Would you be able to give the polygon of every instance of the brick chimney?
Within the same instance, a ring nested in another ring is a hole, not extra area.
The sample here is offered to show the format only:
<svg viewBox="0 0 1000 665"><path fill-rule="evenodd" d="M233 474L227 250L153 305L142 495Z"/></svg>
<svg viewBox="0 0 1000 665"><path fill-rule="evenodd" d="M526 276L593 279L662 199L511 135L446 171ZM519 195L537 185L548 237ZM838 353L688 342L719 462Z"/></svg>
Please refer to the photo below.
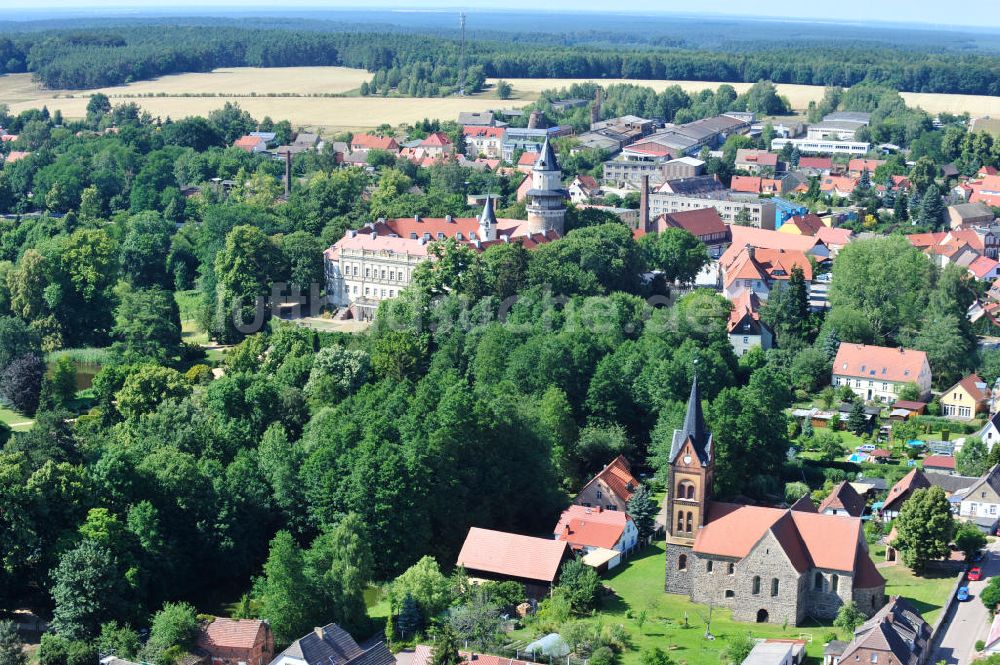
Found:
<svg viewBox="0 0 1000 665"><path fill-rule="evenodd" d="M318 638L322 640L324 637L324 631L322 627L314 627L314 633Z"/></svg>
<svg viewBox="0 0 1000 665"><path fill-rule="evenodd" d="M649 208L649 175L643 175L642 179L640 195L639 222L639 226L645 233L650 231L649 225L650 221Z"/></svg>
<svg viewBox="0 0 1000 665"><path fill-rule="evenodd" d="M292 165L291 151L287 150L285 153L285 196L286 198L290 197L291 185L291 163Z"/></svg>
<svg viewBox="0 0 1000 665"><path fill-rule="evenodd" d="M536 129L541 128L542 120L542 115L540 111L534 109L529 116L528 129Z"/></svg>

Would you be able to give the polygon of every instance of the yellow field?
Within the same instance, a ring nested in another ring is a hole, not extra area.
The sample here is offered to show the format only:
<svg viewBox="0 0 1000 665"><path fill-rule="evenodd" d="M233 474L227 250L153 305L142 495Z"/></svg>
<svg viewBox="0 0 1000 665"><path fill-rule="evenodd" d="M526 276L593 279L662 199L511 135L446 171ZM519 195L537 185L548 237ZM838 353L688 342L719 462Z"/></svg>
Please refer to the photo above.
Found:
<svg viewBox="0 0 1000 665"><path fill-rule="evenodd" d="M916 93L903 92L902 96L909 106L918 106L930 113L950 112L958 114L968 112L974 117L988 115L993 117L1000 115L1000 97L950 94ZM583 82L587 79L504 79L513 85L514 97L534 100L542 90L565 87L573 83ZM628 83L645 86L661 91L673 85L678 85L688 93L709 89L716 89L722 82L654 80L601 79L602 86L617 83ZM777 84L778 93L787 98L795 110L806 110L810 101L818 101L823 98L824 88L820 86ZM750 88L750 83L730 83L739 94Z"/></svg>
<svg viewBox="0 0 1000 665"><path fill-rule="evenodd" d="M208 73L187 73L98 90L112 97L113 103L132 100L155 116L177 119L192 115L204 115L232 100L258 118L288 119L295 127L316 128L329 131L370 128L383 124L414 123L424 118L455 119L460 111L482 111L499 107L521 107L536 99L540 90L563 87L584 79L508 79L514 87L514 100L496 101L492 92L465 98L406 98L320 97L314 95L351 93L372 75L362 70L338 67L296 67L292 68L239 68L221 69ZM34 83L28 74L0 76L0 103L8 104L14 112L45 105L52 111L60 109L67 118L83 118L89 95L95 91L65 91L47 90ZM921 106L929 112L968 112L974 116L1000 116L1000 98L962 95L902 93L908 104ZM788 97L793 107L800 111L823 96L823 87L779 84L779 93ZM671 85L679 85L689 92L718 87L719 82L633 80L629 82L662 90ZM751 84L732 84L740 92ZM627 81L601 80L603 84Z"/></svg>

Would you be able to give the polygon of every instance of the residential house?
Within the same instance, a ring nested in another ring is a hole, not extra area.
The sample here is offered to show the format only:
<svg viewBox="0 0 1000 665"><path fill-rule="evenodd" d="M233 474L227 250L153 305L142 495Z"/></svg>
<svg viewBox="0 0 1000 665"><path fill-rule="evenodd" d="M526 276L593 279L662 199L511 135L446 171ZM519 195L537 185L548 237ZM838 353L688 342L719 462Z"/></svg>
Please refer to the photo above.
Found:
<svg viewBox="0 0 1000 665"><path fill-rule="evenodd" d="M825 177L820 180L820 191L824 194L845 198L850 196L857 187L860 179L846 176L835 176L831 175Z"/></svg>
<svg viewBox="0 0 1000 665"><path fill-rule="evenodd" d="M641 222L635 229L633 233L634 237L639 238L647 233L661 232L669 228L681 228L692 234L705 244L711 258L718 258L729 244L730 235L729 231L730 227L723 222L717 210L713 207L702 208L660 215L644 226Z"/></svg>
<svg viewBox="0 0 1000 665"><path fill-rule="evenodd" d="M9 152L4 160L4 164L11 164L26 158L30 156L32 153L28 151L18 151L14 150L14 151Z"/></svg>
<svg viewBox="0 0 1000 665"><path fill-rule="evenodd" d="M954 457L949 455L929 455L922 460L922 467L925 472L931 472L947 474L952 474L956 473L956 461Z"/></svg>
<svg viewBox="0 0 1000 665"><path fill-rule="evenodd" d="M996 614L993 618L989 632L985 642L984 648L982 652L988 656L996 654L1000 654L1000 614Z"/></svg>
<svg viewBox="0 0 1000 665"><path fill-rule="evenodd" d="M808 176L822 176L829 175L833 168L833 161L831 157L823 157L801 156L796 170L803 173Z"/></svg>
<svg viewBox="0 0 1000 665"><path fill-rule="evenodd" d="M827 497L818 505L817 512L824 515L836 515L854 517L858 518L862 517L867 503L857 492L851 484L846 481L842 481L835 486Z"/></svg>
<svg viewBox="0 0 1000 665"><path fill-rule="evenodd" d="M505 132L504 128L489 126L475 126L463 126L463 134L466 146L466 154L473 159L482 156L491 159L500 159L502 155L502 145Z"/></svg>
<svg viewBox="0 0 1000 665"><path fill-rule="evenodd" d="M418 152L422 158L440 158L454 153L454 145L447 135L442 132L432 132L418 144Z"/></svg>
<svg viewBox="0 0 1000 665"><path fill-rule="evenodd" d="M629 463L624 456L619 456L606 466L584 486L573 500L573 504L588 507L601 507L606 510L626 512L628 502L640 484L632 475Z"/></svg>
<svg viewBox="0 0 1000 665"><path fill-rule="evenodd" d="M826 245L830 252L831 256L837 253L852 240L853 236L852 232L846 228L834 228L825 226L818 230L815 236L819 241Z"/></svg>
<svg viewBox="0 0 1000 665"><path fill-rule="evenodd" d="M932 632L930 625L924 620L919 612L910 602L899 597L895 597L872 617L854 631L853 639L846 645L840 654L831 654L830 665L853 665L859 663L875 665L923 665L931 655L932 646L931 642Z"/></svg>
<svg viewBox="0 0 1000 665"><path fill-rule="evenodd" d="M546 128L521 128L507 127L504 136L501 146L501 158L507 162L512 162L515 154L519 151L535 153L540 153L546 140L570 134L573 130L571 126L557 127Z"/></svg>
<svg viewBox="0 0 1000 665"><path fill-rule="evenodd" d="M577 505L571 505L562 514L553 532L553 539L567 542L575 553L587 554L600 550L611 553L602 565L611 570L622 562L622 556L632 551L638 544L638 530L631 516L622 511L608 511L598 507L593 508Z"/></svg>
<svg viewBox="0 0 1000 665"><path fill-rule="evenodd" d="M942 393L940 399L942 415L948 418L967 420L974 418L978 414L988 410L988 404L991 394L989 387L982 379L975 374L970 374Z"/></svg>
<svg viewBox="0 0 1000 665"><path fill-rule="evenodd" d="M826 224L823 219L814 213L808 213L804 215L795 215L781 225L778 231L795 235L816 236L821 229L826 228Z"/></svg>
<svg viewBox="0 0 1000 665"><path fill-rule="evenodd" d="M727 322L727 332L735 353L739 357L754 347L759 347L765 350L772 348L774 341L774 334L770 327L760 318L760 300L756 293L751 290L743 290L732 303L732 309Z"/></svg>
<svg viewBox="0 0 1000 665"><path fill-rule="evenodd" d="M992 282L1000 277L1000 261L986 256L978 256L967 267L968 272L975 280Z"/></svg>
<svg viewBox="0 0 1000 665"><path fill-rule="evenodd" d="M735 225L745 217L745 222L757 228L770 229L775 228L776 206L773 200L726 189L709 189L689 194L676 193L677 188L686 189L686 183L677 180L664 182L665 191L663 187L648 195L650 212L653 216L709 207L714 207L726 224ZM681 180L703 182L700 177Z"/></svg>
<svg viewBox="0 0 1000 665"><path fill-rule="evenodd" d="M238 138L232 146L251 154L263 152L267 149L267 143L264 138L250 134Z"/></svg>
<svg viewBox="0 0 1000 665"><path fill-rule="evenodd" d="M762 300L767 300L772 289L779 288L788 283L795 267L800 269L806 282L811 282L813 275L812 266L806 254L797 250L758 248L751 245L745 245L740 249L733 250L738 246L734 243L720 259L723 282L723 294L729 301L735 301L743 292L752 291Z"/></svg>
<svg viewBox="0 0 1000 665"><path fill-rule="evenodd" d="M972 189L972 193L969 197L969 202L974 203L981 202L992 207L1000 207L1000 175L988 175L977 181L971 181L967 184Z"/></svg>
<svg viewBox="0 0 1000 665"><path fill-rule="evenodd" d="M963 491L956 492L951 499L958 499L960 503L958 514L959 519L976 524L991 534L996 532L997 523L1000 518L1000 465L995 465L977 482Z"/></svg>
<svg viewBox="0 0 1000 665"><path fill-rule="evenodd" d="M1000 442L1000 411L995 411L990 417L983 428L977 434L984 442L990 451L992 451L993 446Z"/></svg>
<svg viewBox="0 0 1000 665"><path fill-rule="evenodd" d="M211 665L268 665L274 657L274 639L268 622L255 619L240 619L217 618L200 624L197 645L198 649L206 653L211 660Z"/></svg>
<svg viewBox="0 0 1000 665"><path fill-rule="evenodd" d="M750 149L738 149L736 155L734 164L734 168L738 170L744 170L751 174L759 174L772 175L779 170L779 163L777 154L762 150Z"/></svg>
<svg viewBox="0 0 1000 665"><path fill-rule="evenodd" d="M536 663L502 656L459 650L458 653L461 660L457 665L539 665ZM433 646L417 644L414 649L412 657L409 661L409 665L433 665Z"/></svg>
<svg viewBox="0 0 1000 665"><path fill-rule="evenodd" d="M572 557L570 546L567 541L533 537L511 533L473 527L469 531L455 564L464 568L472 580L514 581L524 584L528 595L537 599L547 595L556 582L562 563Z"/></svg>
<svg viewBox="0 0 1000 665"><path fill-rule="evenodd" d="M485 111L481 112L460 112L456 123L463 127L474 126L497 126L498 124L495 115L492 111Z"/></svg>
<svg viewBox="0 0 1000 665"><path fill-rule="evenodd" d="M829 248L817 237L795 235L772 230L741 226L731 226L730 231L732 238L732 244L720 261L728 264L742 248L748 245L760 249L771 249L787 252L796 251L811 257L819 264L823 264L830 256Z"/></svg>
<svg viewBox="0 0 1000 665"><path fill-rule="evenodd" d="M682 427L674 432L669 457L665 591L688 595L693 602L731 609L734 620L802 626L807 617L830 620L846 602L853 602L868 617L885 604L885 582L870 558L860 519L765 507L725 503L711 500L716 454L713 437L705 423L701 407L701 395L694 380Z"/></svg>
<svg viewBox="0 0 1000 665"><path fill-rule="evenodd" d="M884 160L856 158L850 160L848 166L848 175L858 178L866 171L871 175L874 175L875 170L886 162Z"/></svg>
<svg viewBox="0 0 1000 665"><path fill-rule="evenodd" d="M841 343L832 368L832 382L834 387L849 386L858 397L867 401L877 400L886 403L893 403L902 388L911 383L916 385L922 396L930 393L932 376L926 353L917 350L848 343Z"/></svg>
<svg viewBox="0 0 1000 665"><path fill-rule="evenodd" d="M930 488L931 484L923 471L914 468L890 489L881 508L882 519L886 521L894 519L898 516L904 504L916 490Z"/></svg>
<svg viewBox="0 0 1000 665"><path fill-rule="evenodd" d="M332 623L322 627L315 627L312 632L296 640L271 661L271 665L395 665L396 659L383 642L380 641L367 648L362 647L345 631L337 625Z"/></svg>
<svg viewBox="0 0 1000 665"><path fill-rule="evenodd" d="M988 226L994 222L995 216L991 208L984 203L979 202L975 203L964 203L948 206L947 212L950 228L954 229L959 228L967 228L975 226Z"/></svg>
<svg viewBox="0 0 1000 665"><path fill-rule="evenodd" d="M576 175L568 189L570 200L575 204L589 203L593 199L600 196L601 191L600 186L592 176L586 175Z"/></svg>
<svg viewBox="0 0 1000 665"><path fill-rule="evenodd" d="M754 645L747 657L743 660L741 665L799 665L805 658L805 642L790 640L759 640Z"/></svg>
<svg viewBox="0 0 1000 665"><path fill-rule="evenodd" d="M353 135L349 145L352 152L361 152L366 153L371 150L379 150L397 153L400 151L400 147L394 137L385 137L364 133Z"/></svg>

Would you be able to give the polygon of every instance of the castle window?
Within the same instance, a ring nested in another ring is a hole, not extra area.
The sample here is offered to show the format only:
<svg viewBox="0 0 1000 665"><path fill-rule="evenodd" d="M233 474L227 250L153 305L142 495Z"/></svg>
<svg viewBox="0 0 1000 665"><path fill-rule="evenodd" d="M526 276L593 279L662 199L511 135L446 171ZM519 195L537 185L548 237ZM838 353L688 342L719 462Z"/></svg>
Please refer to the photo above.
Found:
<svg viewBox="0 0 1000 665"><path fill-rule="evenodd" d="M772 578L771 585L771 596L774 597L778 596L779 590L779 578Z"/></svg>
<svg viewBox="0 0 1000 665"><path fill-rule="evenodd" d="M823 590L823 576L821 572L816 572L814 578L814 590Z"/></svg>
<svg viewBox="0 0 1000 665"><path fill-rule="evenodd" d="M735 594L733 590L729 589L728 588L725 592L725 598L734 598Z"/></svg>
<svg viewBox="0 0 1000 665"><path fill-rule="evenodd" d="M713 571L713 561L711 560L707 560L706 563L706 572L708 573L712 573Z"/></svg>
<svg viewBox="0 0 1000 665"><path fill-rule="evenodd" d="M695 488L694 484L690 484L687 488L687 498L690 499L694 499L695 497Z"/></svg>
<svg viewBox="0 0 1000 665"><path fill-rule="evenodd" d="M686 519L686 532L692 532L693 520L693 514L688 511Z"/></svg>
<svg viewBox="0 0 1000 665"><path fill-rule="evenodd" d="M678 558L678 569L683 571L687 569L687 555L681 554Z"/></svg>
<svg viewBox="0 0 1000 665"><path fill-rule="evenodd" d="M695 489L693 483L687 480L682 480L678 486L677 498L682 499L694 499Z"/></svg>
<svg viewBox="0 0 1000 665"><path fill-rule="evenodd" d="M677 524L677 531L682 533L684 525L684 515L683 511L678 511Z"/></svg>
<svg viewBox="0 0 1000 665"><path fill-rule="evenodd" d="M835 574L831 576L831 589L834 593L838 591L839 581L839 576Z"/></svg>
<svg viewBox="0 0 1000 665"><path fill-rule="evenodd" d="M730 562L728 565L727 570L727 574L732 575L735 573L735 568L734 563Z"/></svg>

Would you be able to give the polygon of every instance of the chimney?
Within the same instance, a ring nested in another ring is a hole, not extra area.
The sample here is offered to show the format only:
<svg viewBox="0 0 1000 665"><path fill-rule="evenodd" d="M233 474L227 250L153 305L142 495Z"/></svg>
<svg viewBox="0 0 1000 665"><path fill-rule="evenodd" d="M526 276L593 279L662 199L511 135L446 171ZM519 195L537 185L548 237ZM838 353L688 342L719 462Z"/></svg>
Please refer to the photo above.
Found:
<svg viewBox="0 0 1000 665"><path fill-rule="evenodd" d="M287 150L285 153L285 196L286 198L290 197L291 187L291 165L292 161L291 156L291 151Z"/></svg>
<svg viewBox="0 0 1000 665"><path fill-rule="evenodd" d="M324 632L322 627L314 627L314 633L318 638L322 640L324 637Z"/></svg>
<svg viewBox="0 0 1000 665"><path fill-rule="evenodd" d="M530 113L528 125L527 129L537 129L541 128L542 119L542 115L540 111L535 110Z"/></svg>
<svg viewBox="0 0 1000 665"><path fill-rule="evenodd" d="M749 258L751 259L755 259L755 247L749 244L748 243L745 247L747 253Z"/></svg>
<svg viewBox="0 0 1000 665"><path fill-rule="evenodd" d="M452 215L450 214L448 214L445 216L446 222L450 223L454 223L454 219Z"/></svg>
<svg viewBox="0 0 1000 665"><path fill-rule="evenodd" d="M601 506L597 506L597 513L602 513L603 511L603 507Z"/></svg>
<svg viewBox="0 0 1000 665"><path fill-rule="evenodd" d="M649 198L649 175L642 175L640 198L639 222L640 228L644 231L649 231Z"/></svg>
<svg viewBox="0 0 1000 665"><path fill-rule="evenodd" d="M378 235L376 231L372 231L370 235L370 236L372 240L376 239Z"/></svg>
<svg viewBox="0 0 1000 665"><path fill-rule="evenodd" d="M414 221L417 222L421 222L421 219L419 215L415 213L414 217Z"/></svg>

